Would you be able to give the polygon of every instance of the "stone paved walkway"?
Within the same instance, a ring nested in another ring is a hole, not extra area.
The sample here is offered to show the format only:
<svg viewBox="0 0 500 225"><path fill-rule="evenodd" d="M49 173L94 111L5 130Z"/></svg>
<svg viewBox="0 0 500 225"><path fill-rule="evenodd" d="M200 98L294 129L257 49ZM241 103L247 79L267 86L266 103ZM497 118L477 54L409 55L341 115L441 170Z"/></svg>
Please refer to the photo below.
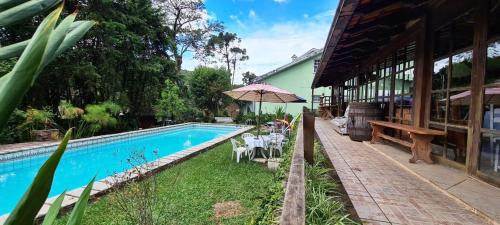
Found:
<svg viewBox="0 0 500 225"><path fill-rule="evenodd" d="M360 142L351 141L347 136L341 136L333 130L333 125L327 121L320 119L316 119L316 131L352 203L359 216L365 224L413 224L417 225L438 224L469 224L474 225L489 224L486 220L469 210L465 206L428 183L402 168L389 159Z"/></svg>
<svg viewBox="0 0 500 225"><path fill-rule="evenodd" d="M39 146L46 144L51 144L59 142L57 141L36 141L32 142L28 142L11 144L0 145L0 153L4 153L18 151L25 148L29 148Z"/></svg>

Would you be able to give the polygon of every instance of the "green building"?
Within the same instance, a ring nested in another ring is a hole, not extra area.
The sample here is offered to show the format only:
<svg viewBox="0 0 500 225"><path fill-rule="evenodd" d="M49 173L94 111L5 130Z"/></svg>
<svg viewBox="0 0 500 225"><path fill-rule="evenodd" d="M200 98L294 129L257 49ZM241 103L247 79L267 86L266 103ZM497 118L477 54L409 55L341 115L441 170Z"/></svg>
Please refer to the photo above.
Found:
<svg viewBox="0 0 500 225"><path fill-rule="evenodd" d="M291 62L258 77L255 83L266 83L291 92L307 100L307 103L289 103L285 105L284 103L262 103L262 113L274 113L279 106L286 107L286 112L296 115L302 111L302 107L305 106L309 108L311 107L311 102L312 100L314 109L317 109L319 104L319 98L323 93L326 97L331 95L331 89L328 87L323 87L314 89L314 98L312 95L311 85L313 80L316 69L319 64L322 52L322 49L317 49L313 48L302 55L298 57L294 55ZM259 112L258 103L255 107L255 112Z"/></svg>

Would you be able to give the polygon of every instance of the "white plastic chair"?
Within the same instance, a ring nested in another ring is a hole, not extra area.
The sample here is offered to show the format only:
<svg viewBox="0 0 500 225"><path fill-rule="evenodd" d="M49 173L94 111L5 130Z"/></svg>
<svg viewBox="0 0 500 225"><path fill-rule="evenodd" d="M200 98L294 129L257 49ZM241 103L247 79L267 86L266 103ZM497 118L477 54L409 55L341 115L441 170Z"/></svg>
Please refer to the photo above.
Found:
<svg viewBox="0 0 500 225"><path fill-rule="evenodd" d="M281 157L283 153L283 145L285 137L284 135L276 133L272 133L274 134L270 134L269 136L271 140L270 147L270 158L272 158L272 154L274 150L277 150L279 153Z"/></svg>
<svg viewBox="0 0 500 225"><path fill-rule="evenodd" d="M236 160L238 164L240 160L240 159L244 154L248 154L248 152L247 147L243 145L239 142L236 140L232 138L231 141L233 149L232 154L231 160L234 156L234 153L236 153Z"/></svg>

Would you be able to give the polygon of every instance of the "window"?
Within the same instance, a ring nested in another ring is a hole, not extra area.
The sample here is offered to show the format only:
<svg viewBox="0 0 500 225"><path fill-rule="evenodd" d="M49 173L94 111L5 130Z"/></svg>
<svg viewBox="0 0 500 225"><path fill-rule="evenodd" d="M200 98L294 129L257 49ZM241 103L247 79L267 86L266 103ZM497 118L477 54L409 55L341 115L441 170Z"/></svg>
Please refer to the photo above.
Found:
<svg viewBox="0 0 500 225"><path fill-rule="evenodd" d="M319 58L318 60L317 58L315 61L314 59L314 72L315 74L319 66L320 62Z"/></svg>
<svg viewBox="0 0 500 225"><path fill-rule="evenodd" d="M488 22L488 42L485 79L484 84L482 87L483 95L482 117L483 117L481 133L480 150L478 161L478 167L481 175L491 178L496 183L500 183L500 17L498 16L500 12L500 0L490 0L490 10Z"/></svg>
<svg viewBox="0 0 500 225"><path fill-rule="evenodd" d="M315 103L319 103L320 101L320 95L313 95L313 102Z"/></svg>
<svg viewBox="0 0 500 225"><path fill-rule="evenodd" d="M472 61L472 51L469 46L472 46L473 32L470 15L466 15L458 18L451 24L442 28L434 33L435 39L437 43L434 52L437 57L434 63L432 83L430 117L429 126L434 129L446 131L446 136L433 138L432 153L445 159L465 166L467 155L468 133L467 125L469 122L471 77ZM458 28L468 35L457 36L453 35Z"/></svg>

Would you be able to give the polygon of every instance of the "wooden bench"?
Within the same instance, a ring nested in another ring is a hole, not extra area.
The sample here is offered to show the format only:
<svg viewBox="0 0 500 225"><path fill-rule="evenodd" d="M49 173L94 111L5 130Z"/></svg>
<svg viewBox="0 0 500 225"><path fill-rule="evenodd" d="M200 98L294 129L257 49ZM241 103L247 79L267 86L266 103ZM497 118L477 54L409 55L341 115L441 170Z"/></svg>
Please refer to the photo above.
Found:
<svg viewBox="0 0 500 225"><path fill-rule="evenodd" d="M372 136L371 143L379 143L383 139L391 141L411 148L412 154L412 158L408 161L413 164L419 160L422 160L428 163L433 163L431 156L431 143L432 139L436 136L444 136L446 133L443 131L436 130L424 128L420 128L408 125L401 124L384 121L368 121L372 128ZM390 128L407 132L412 140L412 142L405 141L382 133L385 128Z"/></svg>

